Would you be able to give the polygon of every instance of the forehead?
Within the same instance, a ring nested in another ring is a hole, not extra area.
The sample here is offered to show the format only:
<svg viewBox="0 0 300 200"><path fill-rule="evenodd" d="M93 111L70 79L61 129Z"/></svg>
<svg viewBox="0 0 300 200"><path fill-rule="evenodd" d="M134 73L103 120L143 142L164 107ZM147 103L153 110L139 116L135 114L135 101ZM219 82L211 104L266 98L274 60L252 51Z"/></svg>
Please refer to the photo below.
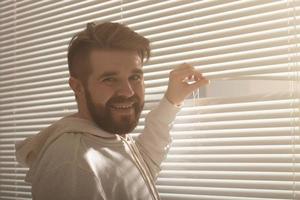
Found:
<svg viewBox="0 0 300 200"><path fill-rule="evenodd" d="M119 50L92 50L90 54L90 66L92 69L92 75L96 76L104 72L109 71L128 72L132 71L134 69L138 68L142 68L142 63L140 58L137 53L138 52L133 51Z"/></svg>

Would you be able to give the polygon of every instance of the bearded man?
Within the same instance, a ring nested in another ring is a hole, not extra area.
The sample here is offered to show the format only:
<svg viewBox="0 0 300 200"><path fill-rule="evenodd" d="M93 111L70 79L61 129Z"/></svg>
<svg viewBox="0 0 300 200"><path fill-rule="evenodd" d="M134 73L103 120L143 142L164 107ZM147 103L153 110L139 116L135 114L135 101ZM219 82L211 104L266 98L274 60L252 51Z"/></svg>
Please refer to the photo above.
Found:
<svg viewBox="0 0 300 200"><path fill-rule="evenodd" d="M78 108L78 112L60 119L41 131L36 135L16 144L16 152L17 160L29 168L25 181L32 185L32 200L160 200L155 184L162 162L165 158L172 140L169 132L177 113L182 106L184 99L195 90L209 82L191 65L185 64L180 65L170 72L168 87L164 96L156 107L146 115L144 129L134 140L129 134L137 125L144 106L145 89L143 71L143 64L150 59L150 41L124 25L117 23L106 22L100 24L88 23L86 29L75 35L70 42L68 50L69 84L75 95ZM193 79L194 83L186 83L188 79Z"/></svg>

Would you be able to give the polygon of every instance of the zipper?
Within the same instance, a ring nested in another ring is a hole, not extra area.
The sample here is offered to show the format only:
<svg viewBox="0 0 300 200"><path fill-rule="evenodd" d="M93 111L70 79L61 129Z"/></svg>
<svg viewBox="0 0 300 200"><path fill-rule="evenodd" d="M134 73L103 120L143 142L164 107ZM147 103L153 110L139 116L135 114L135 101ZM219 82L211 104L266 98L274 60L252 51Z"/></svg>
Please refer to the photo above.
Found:
<svg viewBox="0 0 300 200"><path fill-rule="evenodd" d="M130 135L125 136L130 139L130 143L128 142L126 138L124 138L121 136L119 136L126 144L128 147L131 153L131 155L144 180L151 194L153 200L160 200L160 198L157 190L152 176L148 167L145 163L142 157L139 152L139 151L134 143L134 142Z"/></svg>

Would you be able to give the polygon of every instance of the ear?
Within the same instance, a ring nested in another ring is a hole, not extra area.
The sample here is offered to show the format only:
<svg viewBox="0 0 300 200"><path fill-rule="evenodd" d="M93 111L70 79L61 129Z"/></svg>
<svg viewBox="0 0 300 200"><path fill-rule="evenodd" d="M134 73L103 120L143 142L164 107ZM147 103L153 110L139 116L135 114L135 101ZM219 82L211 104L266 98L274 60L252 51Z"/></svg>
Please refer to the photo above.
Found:
<svg viewBox="0 0 300 200"><path fill-rule="evenodd" d="M82 95L83 91L83 90L80 80L77 79L71 76L70 75L69 81L69 85L74 92L76 97L76 98Z"/></svg>

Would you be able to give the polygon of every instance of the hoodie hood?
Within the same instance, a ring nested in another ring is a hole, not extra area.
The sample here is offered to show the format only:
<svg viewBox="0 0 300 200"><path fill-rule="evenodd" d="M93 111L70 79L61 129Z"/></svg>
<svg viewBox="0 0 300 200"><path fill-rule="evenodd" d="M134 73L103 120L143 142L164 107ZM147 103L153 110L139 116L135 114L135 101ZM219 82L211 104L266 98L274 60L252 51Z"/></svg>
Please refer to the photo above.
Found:
<svg viewBox="0 0 300 200"><path fill-rule="evenodd" d="M33 136L31 136L26 139L15 144L16 154L16 158L19 163L24 166L31 168L38 158L41 153L46 150L48 146L60 136L65 133L71 132L74 133L80 133L91 134L99 137L105 140L105 142L117 142L121 140L117 135L106 132L101 129L94 123L88 120L80 118L74 116L75 114L68 116L64 117L44 129L37 134Z"/></svg>

